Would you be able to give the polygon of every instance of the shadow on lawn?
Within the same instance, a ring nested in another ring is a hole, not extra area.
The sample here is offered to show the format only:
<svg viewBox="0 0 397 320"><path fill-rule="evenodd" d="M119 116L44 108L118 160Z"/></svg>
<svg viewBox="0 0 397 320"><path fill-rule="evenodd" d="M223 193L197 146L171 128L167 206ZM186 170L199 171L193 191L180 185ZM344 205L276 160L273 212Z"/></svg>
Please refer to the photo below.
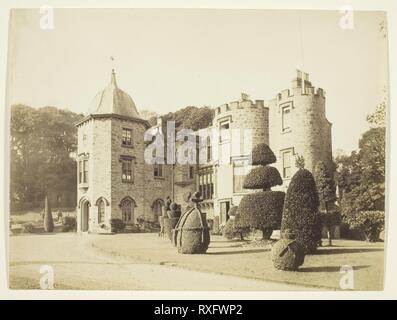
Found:
<svg viewBox="0 0 397 320"><path fill-rule="evenodd" d="M319 267L302 267L298 269L300 273L301 272L337 272L339 273L341 269L341 266L321 266ZM364 269L370 267L369 265L364 265L360 266L354 266L352 267L354 271L355 270Z"/></svg>
<svg viewBox="0 0 397 320"><path fill-rule="evenodd" d="M329 248L326 247L319 249L313 254L316 255L325 255L338 254L357 253L376 252L380 252L384 250L381 248L341 248L343 247L335 248L337 247L328 249Z"/></svg>
<svg viewBox="0 0 397 320"><path fill-rule="evenodd" d="M262 249L245 250L235 251L231 251L213 252L208 252L205 254L210 255L225 255L242 254L246 254L259 253L263 253L271 250L269 249L264 248ZM213 248L212 246L211 248Z"/></svg>

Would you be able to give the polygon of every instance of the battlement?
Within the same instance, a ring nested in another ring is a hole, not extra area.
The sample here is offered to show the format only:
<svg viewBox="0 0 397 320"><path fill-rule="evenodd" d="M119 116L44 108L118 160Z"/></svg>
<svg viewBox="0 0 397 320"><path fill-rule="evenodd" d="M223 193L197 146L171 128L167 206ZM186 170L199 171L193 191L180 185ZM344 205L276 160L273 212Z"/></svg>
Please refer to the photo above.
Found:
<svg viewBox="0 0 397 320"><path fill-rule="evenodd" d="M325 98L325 93L323 89L312 86L312 84L309 80L309 75L297 69L297 75L292 81L292 89L285 89L276 95L276 101L278 101L289 98L293 97L295 95L313 95L313 96Z"/></svg>
<svg viewBox="0 0 397 320"><path fill-rule="evenodd" d="M215 117L222 114L231 112L243 109L260 109L267 108L265 105L264 100L255 100L255 102L252 101L247 94L243 93L241 95L241 99L237 101L233 101L229 103L224 104L215 108Z"/></svg>

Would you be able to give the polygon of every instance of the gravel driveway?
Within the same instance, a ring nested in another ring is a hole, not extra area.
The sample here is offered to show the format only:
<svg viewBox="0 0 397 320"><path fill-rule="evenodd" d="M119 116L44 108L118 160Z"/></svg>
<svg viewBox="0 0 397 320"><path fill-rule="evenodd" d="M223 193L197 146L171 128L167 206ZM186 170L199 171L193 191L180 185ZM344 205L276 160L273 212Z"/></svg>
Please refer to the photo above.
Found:
<svg viewBox="0 0 397 320"><path fill-rule="evenodd" d="M54 289L114 290L214 290L221 291L236 290L240 291L289 290L310 290L306 287L301 287L285 284L268 282L257 280L182 269L177 267L157 264L141 263L124 256L102 252L91 246L99 236L103 242L103 237L109 237L109 241L113 241L111 236L97 235L79 235L71 233L42 235L22 235L10 237L10 289L38 289L41 275L40 267L46 264L54 268ZM131 250L135 249L131 241Z"/></svg>

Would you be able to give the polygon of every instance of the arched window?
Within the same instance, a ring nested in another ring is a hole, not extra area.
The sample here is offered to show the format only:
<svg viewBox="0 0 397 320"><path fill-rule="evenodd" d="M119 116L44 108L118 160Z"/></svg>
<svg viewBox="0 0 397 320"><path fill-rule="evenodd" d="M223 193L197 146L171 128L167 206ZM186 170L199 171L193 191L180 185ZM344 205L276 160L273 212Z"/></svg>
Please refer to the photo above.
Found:
<svg viewBox="0 0 397 320"><path fill-rule="evenodd" d="M153 204L152 208L153 210L153 220L156 224L159 220L159 216L163 215L162 214L162 208L164 205L164 201L160 199L157 199Z"/></svg>
<svg viewBox="0 0 397 320"><path fill-rule="evenodd" d="M132 199L128 198L127 198L123 200L122 200L120 205L122 216L122 220L127 223L135 221L134 220L134 210L135 204Z"/></svg>
<svg viewBox="0 0 397 320"><path fill-rule="evenodd" d="M98 223L103 223L105 220L105 201L102 199L101 199L98 204Z"/></svg>

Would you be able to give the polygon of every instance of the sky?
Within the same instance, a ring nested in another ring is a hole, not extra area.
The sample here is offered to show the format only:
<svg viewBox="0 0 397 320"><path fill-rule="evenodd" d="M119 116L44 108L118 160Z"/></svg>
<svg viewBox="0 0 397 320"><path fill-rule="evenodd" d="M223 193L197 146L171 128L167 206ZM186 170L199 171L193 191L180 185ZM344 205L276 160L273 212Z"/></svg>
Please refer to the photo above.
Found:
<svg viewBox="0 0 397 320"><path fill-rule="evenodd" d="M366 118L385 97L385 89L388 85L387 41L380 29L380 23L386 19L383 12L354 12L352 29L342 29L340 23L344 16L337 11L296 11L221 9L54 9L54 29L46 30L39 27L44 15L37 9L15 9L10 20L7 105L22 103L33 107L52 106L83 113L89 110L93 97L110 82L111 69L115 68L118 86L132 96L139 110L148 110L163 114L188 106L216 106L239 99L242 91L254 99L270 100L282 90L290 87L297 68L309 73L313 85L326 90L326 112L328 120L332 123L333 151L340 149L347 153L358 148L358 139L368 128Z"/></svg>

